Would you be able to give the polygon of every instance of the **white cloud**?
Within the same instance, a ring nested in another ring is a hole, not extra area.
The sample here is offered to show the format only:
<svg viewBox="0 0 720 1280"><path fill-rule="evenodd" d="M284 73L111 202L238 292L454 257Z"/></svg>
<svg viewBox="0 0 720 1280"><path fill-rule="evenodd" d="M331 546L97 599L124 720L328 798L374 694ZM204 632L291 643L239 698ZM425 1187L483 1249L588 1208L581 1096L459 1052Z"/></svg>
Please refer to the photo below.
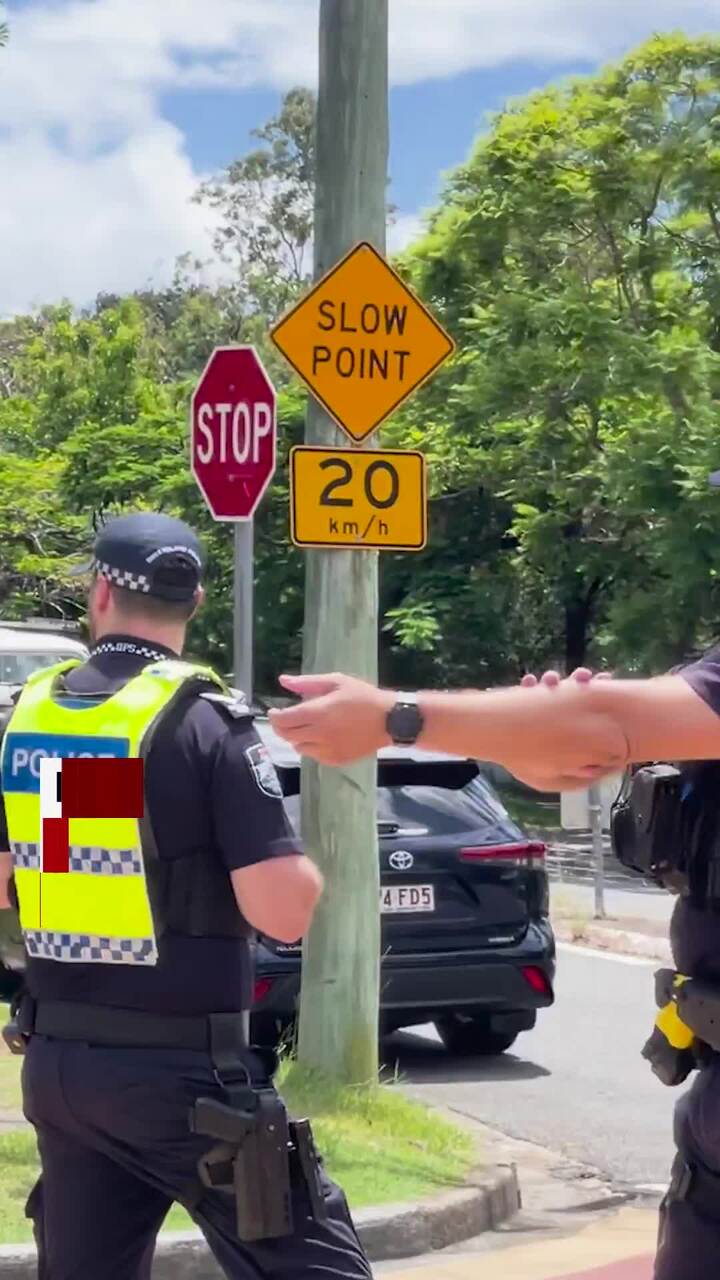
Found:
<svg viewBox="0 0 720 1280"><path fill-rule="evenodd" d="M6 198L0 207L0 315L67 297L78 303L89 303L98 291L113 292L167 280L177 256L189 249L208 255L207 213L189 201L196 183L180 134L171 126L159 120L104 155L87 156L62 153L39 132L25 132L0 143L0 172L13 177L5 182Z"/></svg>
<svg viewBox="0 0 720 1280"><path fill-rule="evenodd" d="M441 78L513 60L562 63L586 59L595 62L614 56L659 30L673 30L679 27L690 33L717 29L720 7L719 0L526 0L389 0L391 20L391 73L394 83L413 83L426 78Z"/></svg>
<svg viewBox="0 0 720 1280"><path fill-rule="evenodd" d="M318 0L156 0L41 0L14 13L10 0L11 43L0 55L0 151L4 188L0 217L0 313L64 295L85 303L100 289L123 289L168 278L178 252L208 252L207 212L189 203L198 181L181 135L160 116L160 93L200 86L221 86L232 92L253 86L286 87L315 81ZM656 30L681 26L688 31L717 28L719 0L649 0L391 0L391 76L395 83L408 84L520 59L568 64L611 57ZM418 226L415 216L404 215L389 235L393 248L407 242Z"/></svg>
<svg viewBox="0 0 720 1280"><path fill-rule="evenodd" d="M424 229L424 220L422 215L417 213L400 213L395 216L394 222L388 227L387 242L388 252L393 253L400 252L406 248L421 235Z"/></svg>

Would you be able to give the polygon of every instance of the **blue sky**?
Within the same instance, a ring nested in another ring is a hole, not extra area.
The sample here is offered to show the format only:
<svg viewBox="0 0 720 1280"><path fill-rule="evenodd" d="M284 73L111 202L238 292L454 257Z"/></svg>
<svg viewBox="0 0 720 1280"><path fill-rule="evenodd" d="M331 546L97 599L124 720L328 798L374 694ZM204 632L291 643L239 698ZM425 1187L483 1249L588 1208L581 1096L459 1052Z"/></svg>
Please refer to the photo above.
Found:
<svg viewBox="0 0 720 1280"><path fill-rule="evenodd" d="M168 281L179 253L209 257L212 213L191 202L198 183L252 145L250 132L276 111L283 93L295 83L315 85L318 0L6 0L12 41L0 54L0 168L5 186L0 209L0 316L65 297L86 305L100 291L120 291ZM720 31L720 0L390 0L391 196L400 213L390 243L397 248L418 232L421 213L438 198L442 174L464 158L491 111L549 81L592 70L659 30Z"/></svg>
<svg viewBox="0 0 720 1280"><path fill-rule="evenodd" d="M438 195L443 173L465 159L475 138L485 127L488 113L496 111L510 98L522 96L542 84L574 73L592 72L593 62L579 60L572 65L511 62L501 67L467 72L450 78L394 87L390 99L391 141L390 168L393 200L405 214L433 204ZM238 154L256 145L250 131L277 112L282 94L266 89L252 89L230 96L224 91L169 92L160 100L163 113L184 131L195 166L203 170L220 170ZM418 121L422 121L422 131L419 139Z"/></svg>

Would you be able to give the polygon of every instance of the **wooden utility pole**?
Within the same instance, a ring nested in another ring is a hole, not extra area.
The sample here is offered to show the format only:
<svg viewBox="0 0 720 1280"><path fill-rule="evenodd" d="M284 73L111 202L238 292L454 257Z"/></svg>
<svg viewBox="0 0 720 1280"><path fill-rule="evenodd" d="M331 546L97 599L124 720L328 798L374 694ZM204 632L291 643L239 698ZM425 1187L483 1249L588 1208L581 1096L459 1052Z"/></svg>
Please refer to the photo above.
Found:
<svg viewBox="0 0 720 1280"><path fill-rule="evenodd" d="M305 844L325 875L326 888L303 949L303 973L298 1053L302 1063L322 1070L347 1083L375 1082L378 1069L378 1016L380 951L378 850L376 816L376 763L374 758L336 771L303 761L302 820ZM320 279L357 241L368 241L384 254L388 165L388 0L321 0L314 256L315 279ZM304 672L342 670L376 682L378 634L378 553L364 550L314 550L307 554L304 653ZM310 444L334 447L348 443L327 413L311 398L305 439Z"/></svg>

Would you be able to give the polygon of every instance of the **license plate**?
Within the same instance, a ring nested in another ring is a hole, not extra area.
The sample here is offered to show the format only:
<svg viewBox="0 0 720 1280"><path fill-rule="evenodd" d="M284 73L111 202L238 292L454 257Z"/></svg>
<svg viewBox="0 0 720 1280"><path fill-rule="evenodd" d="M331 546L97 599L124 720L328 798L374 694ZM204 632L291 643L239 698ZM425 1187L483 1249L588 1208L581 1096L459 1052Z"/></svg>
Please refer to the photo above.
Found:
<svg viewBox="0 0 720 1280"><path fill-rule="evenodd" d="M381 913L423 912L431 912L435 911L434 886L430 885L407 885L403 886L381 886L380 897Z"/></svg>

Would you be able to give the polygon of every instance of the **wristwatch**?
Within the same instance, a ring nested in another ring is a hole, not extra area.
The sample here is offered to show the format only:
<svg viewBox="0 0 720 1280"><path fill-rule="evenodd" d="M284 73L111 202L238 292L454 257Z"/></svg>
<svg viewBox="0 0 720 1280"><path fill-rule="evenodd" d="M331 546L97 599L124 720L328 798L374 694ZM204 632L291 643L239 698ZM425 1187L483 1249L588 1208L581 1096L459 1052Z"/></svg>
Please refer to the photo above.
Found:
<svg viewBox="0 0 720 1280"><path fill-rule="evenodd" d="M424 726L424 718L418 706L416 693L399 693L395 704L388 714L386 720L387 731L395 745L410 746L415 744Z"/></svg>

